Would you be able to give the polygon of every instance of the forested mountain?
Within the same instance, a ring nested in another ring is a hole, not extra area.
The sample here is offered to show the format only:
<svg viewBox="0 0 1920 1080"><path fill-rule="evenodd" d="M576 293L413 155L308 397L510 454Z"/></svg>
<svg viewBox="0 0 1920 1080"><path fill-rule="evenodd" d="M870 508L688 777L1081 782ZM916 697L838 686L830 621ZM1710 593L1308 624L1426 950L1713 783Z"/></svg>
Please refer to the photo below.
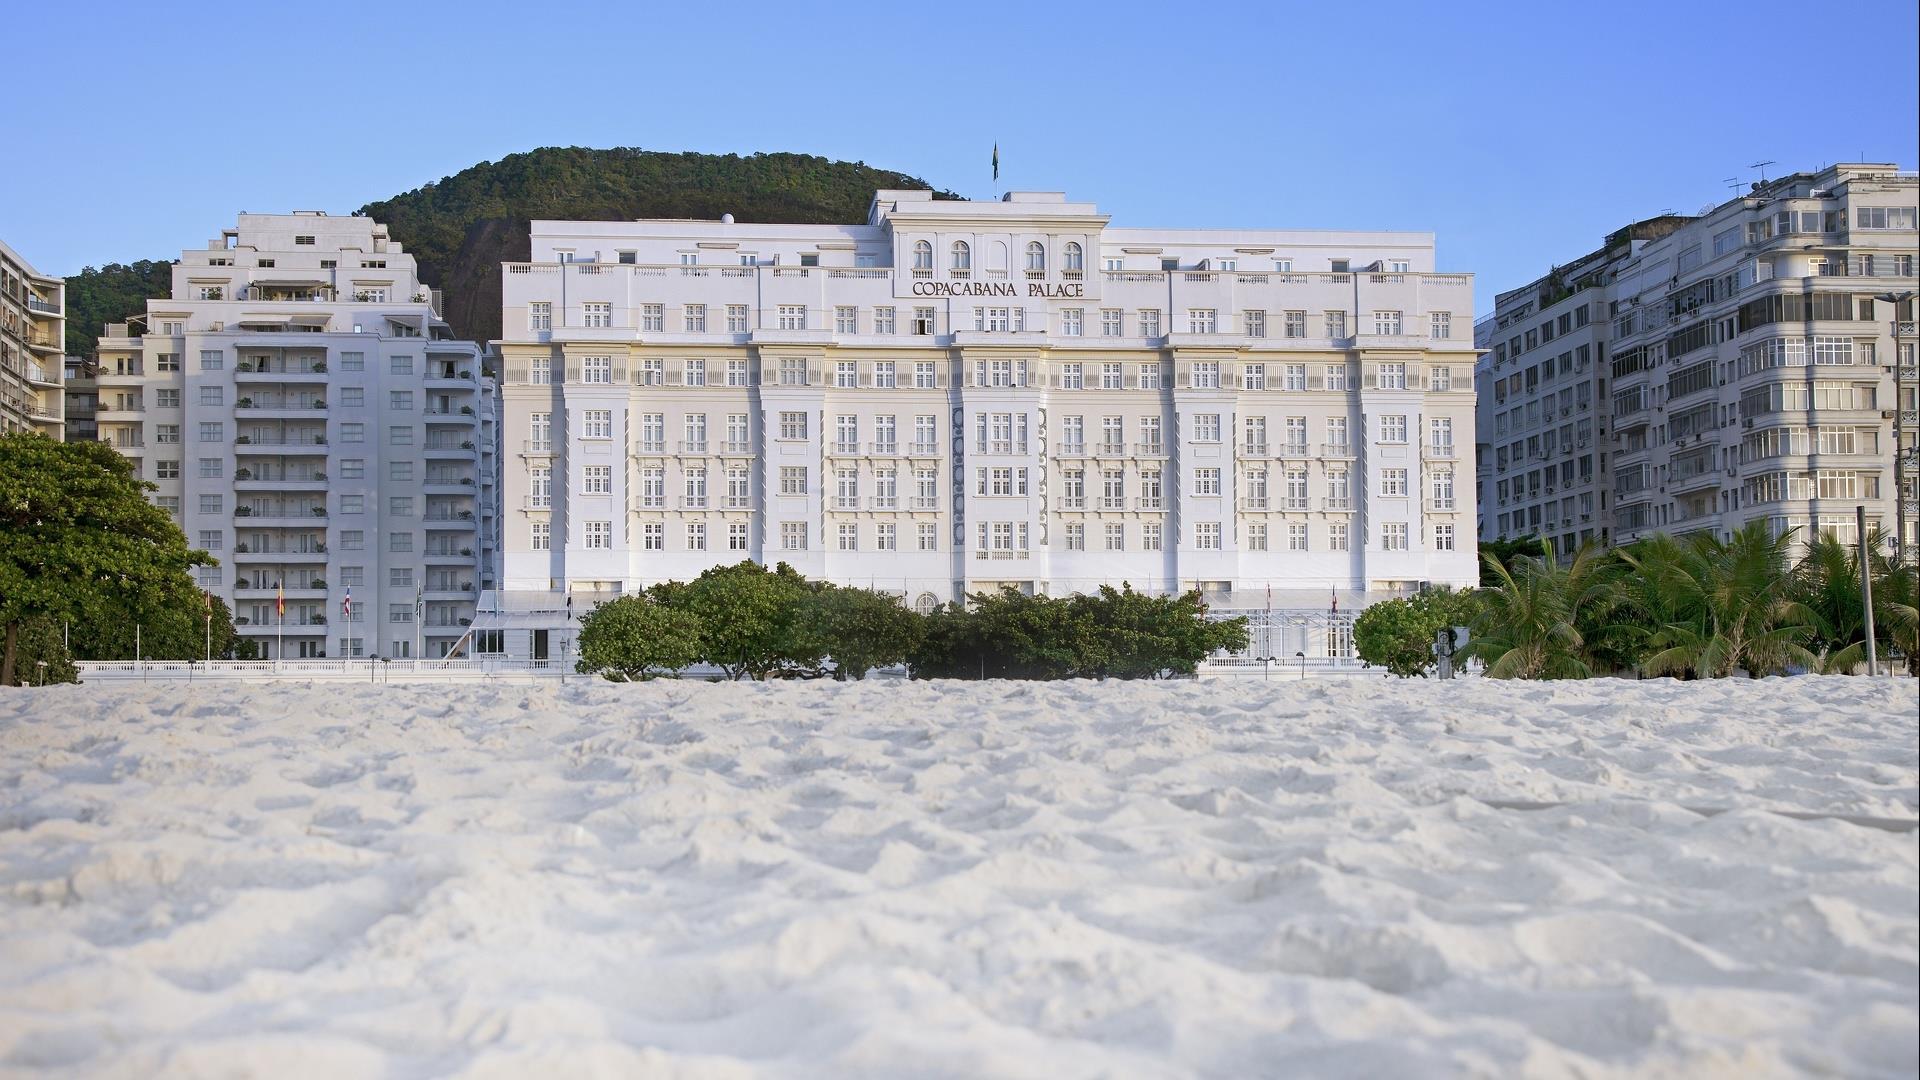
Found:
<svg viewBox="0 0 1920 1080"><path fill-rule="evenodd" d="M459 336L484 341L500 336L500 263L528 259L530 219L618 220L640 218L716 218L730 212L742 223L850 223L862 221L875 188L928 189L927 182L898 172L802 154L717 155L647 151L635 148L594 149L549 147L479 164L413 191L366 204L356 212L389 225L390 234L418 259L422 279L445 294L446 316ZM147 298L168 295L169 262L142 262L87 269L67 280L69 353L92 356L102 326L142 311Z"/></svg>

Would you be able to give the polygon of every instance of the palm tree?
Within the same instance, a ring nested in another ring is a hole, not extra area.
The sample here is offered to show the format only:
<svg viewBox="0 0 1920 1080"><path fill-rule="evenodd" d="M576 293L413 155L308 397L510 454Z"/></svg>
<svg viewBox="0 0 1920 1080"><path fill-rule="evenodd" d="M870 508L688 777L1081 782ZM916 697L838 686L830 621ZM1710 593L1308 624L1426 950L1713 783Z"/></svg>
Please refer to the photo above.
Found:
<svg viewBox="0 0 1920 1080"><path fill-rule="evenodd" d="M1818 659L1802 644L1813 636L1816 617L1795 595L1795 578L1788 570L1793 529L1771 537L1765 522L1752 521L1724 542L1710 533L1696 533L1676 543L1670 566L1650 566L1651 559L1622 555L1633 572L1655 574L1657 583L1638 586L1671 591L1666 602L1677 615L1651 631L1646 642L1653 651L1641 668L1649 675L1692 673L1702 677L1724 677L1743 669L1752 677L1785 672L1790 666L1815 668Z"/></svg>
<svg viewBox="0 0 1920 1080"><path fill-rule="evenodd" d="M1581 627L1587 608L1606 602L1610 592L1605 553L1590 540L1563 567L1548 541L1543 557L1515 556L1510 569L1491 553L1484 556L1483 577L1492 584L1476 592L1481 607L1473 622L1474 638L1466 653L1486 662L1488 677L1531 679L1586 678L1592 673Z"/></svg>

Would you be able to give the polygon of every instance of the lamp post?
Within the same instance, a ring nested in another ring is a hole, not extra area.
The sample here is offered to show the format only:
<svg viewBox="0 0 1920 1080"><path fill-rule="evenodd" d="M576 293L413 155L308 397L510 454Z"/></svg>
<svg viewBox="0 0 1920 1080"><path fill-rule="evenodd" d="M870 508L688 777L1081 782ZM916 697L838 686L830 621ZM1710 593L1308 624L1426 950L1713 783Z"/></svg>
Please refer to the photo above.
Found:
<svg viewBox="0 0 1920 1080"><path fill-rule="evenodd" d="M1304 681L1306 674L1306 659L1303 651L1296 651L1296 656L1300 661L1300 678Z"/></svg>
<svg viewBox="0 0 1920 1080"><path fill-rule="evenodd" d="M1912 290L1877 294L1874 299L1893 305L1892 334L1895 396L1894 411L1895 428L1894 467L1896 512L1895 517L1895 567L1904 567L1906 534L1905 443L1905 370L1900 352L1901 307L1916 297ZM1863 565L1862 574L1868 571Z"/></svg>

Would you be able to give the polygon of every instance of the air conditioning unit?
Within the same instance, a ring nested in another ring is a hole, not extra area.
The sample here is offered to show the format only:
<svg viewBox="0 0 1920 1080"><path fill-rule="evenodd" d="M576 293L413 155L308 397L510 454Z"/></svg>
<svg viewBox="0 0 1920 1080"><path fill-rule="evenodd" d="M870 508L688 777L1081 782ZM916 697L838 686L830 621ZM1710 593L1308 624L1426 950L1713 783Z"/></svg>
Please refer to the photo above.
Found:
<svg viewBox="0 0 1920 1080"><path fill-rule="evenodd" d="M1883 419L1893 419L1896 414L1892 411L1882 411L1881 415Z"/></svg>

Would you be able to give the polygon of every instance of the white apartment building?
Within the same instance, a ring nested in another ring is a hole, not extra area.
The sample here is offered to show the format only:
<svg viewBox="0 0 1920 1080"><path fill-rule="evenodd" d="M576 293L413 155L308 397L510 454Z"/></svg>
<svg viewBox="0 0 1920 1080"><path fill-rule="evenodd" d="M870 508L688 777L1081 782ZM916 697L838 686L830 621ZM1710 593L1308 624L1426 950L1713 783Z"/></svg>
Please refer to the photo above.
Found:
<svg viewBox="0 0 1920 1080"><path fill-rule="evenodd" d="M1658 532L1733 531L1752 519L1849 538L1856 536L1855 507L1865 505L1870 526L1894 533L1896 428L1904 427L1910 448L1916 431L1913 304L1876 299L1915 290L1916 177L1885 164L1843 164L1762 184L1696 218L1656 219L1653 227L1582 262L1581 280L1594 284L1545 311L1526 303L1525 290L1505 295L1488 335L1495 343L1479 380L1491 471L1484 478L1483 537L1546 535L1572 540L1600 522L1602 539L1622 544ZM1568 509L1585 514L1585 487L1565 488L1565 419L1556 410L1565 384L1547 381L1547 369L1562 377L1560 325L1569 304L1586 308L1596 341L1593 396L1609 439L1596 460L1594 518L1568 522ZM1913 471L1908 469L1908 538L1914 537Z"/></svg>
<svg viewBox="0 0 1920 1080"><path fill-rule="evenodd" d="M141 475L159 485L153 497L180 520L190 544L216 554L222 565L201 570L201 584L230 603L239 632L257 641L265 656L442 656L467 635L480 591L491 588L497 511L494 386L476 344L451 339L434 295L419 283L413 258L370 219L305 213L242 216L203 250L186 250L174 268L172 298L149 301L142 333L124 324L111 325L99 344L96 419L99 438L135 459Z"/></svg>
<svg viewBox="0 0 1920 1080"><path fill-rule="evenodd" d="M64 439L63 355L65 347L64 280L41 274L5 243L0 241L0 433L35 430L58 440Z"/></svg>
<svg viewBox="0 0 1920 1080"><path fill-rule="evenodd" d="M479 651L560 656L564 597L595 599L743 559L788 563L809 576L896 592L920 609L997 585L1062 594L1122 582L1157 592L1199 587L1219 606L1296 605L1326 612L1335 593L1346 620L1371 597L1473 580L1471 277L1436 271L1430 234L1112 228L1096 207L1052 192L1014 192L995 202L935 200L927 191L878 191L863 225L749 225L731 221L533 222L532 261L505 266L503 594L484 606ZM1343 622L1300 645L1335 653L1348 648Z"/></svg>

